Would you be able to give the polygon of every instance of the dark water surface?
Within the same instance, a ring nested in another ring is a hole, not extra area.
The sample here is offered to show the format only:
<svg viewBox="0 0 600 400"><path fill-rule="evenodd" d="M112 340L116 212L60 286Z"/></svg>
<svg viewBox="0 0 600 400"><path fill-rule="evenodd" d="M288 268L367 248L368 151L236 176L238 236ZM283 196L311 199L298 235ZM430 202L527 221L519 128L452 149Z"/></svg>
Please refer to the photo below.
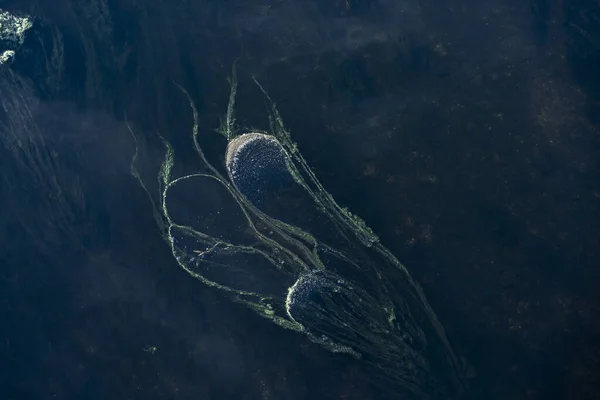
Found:
<svg viewBox="0 0 600 400"><path fill-rule="evenodd" d="M387 399L366 381L360 361L330 353L299 334L283 330L190 277L175 262L155 223L147 197L129 173L134 147L125 119L145 142L147 171L157 167L163 155L156 131L175 144L186 172L198 167L188 142L192 124L189 105L173 82L186 88L197 105L210 161L223 166L225 139L214 133L226 111L232 62L239 57L238 123L242 128L267 127L264 99L250 78L254 75L270 93L305 159L338 202L363 218L419 282L455 350L469 362L475 372L466 399L600 399L600 93L600 3L596 0L485 0L481 1L300 0L147 0L0 0L1 9L35 16L35 23L12 63L0 66L1 126L15 133L0 145L0 364L0 398L12 399ZM34 131L38 146L19 147L17 139Z"/></svg>

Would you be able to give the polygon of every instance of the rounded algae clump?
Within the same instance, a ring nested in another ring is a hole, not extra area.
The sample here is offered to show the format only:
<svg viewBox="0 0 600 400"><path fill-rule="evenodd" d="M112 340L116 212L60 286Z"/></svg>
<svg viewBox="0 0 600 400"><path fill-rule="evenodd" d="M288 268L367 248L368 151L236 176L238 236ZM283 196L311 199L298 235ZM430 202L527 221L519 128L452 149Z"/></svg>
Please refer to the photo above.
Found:
<svg viewBox="0 0 600 400"><path fill-rule="evenodd" d="M237 137L229 142L226 153L226 165L231 181L240 192L255 205L259 205L283 187L289 186L292 181L287 164L287 156L282 146L274 137L260 133L249 133Z"/></svg>
<svg viewBox="0 0 600 400"><path fill-rule="evenodd" d="M174 149L166 142L167 152L159 173L160 197L157 202L148 194L156 205L155 216L179 265L194 277L211 286L230 294L232 300L243 304L282 327L299 332L331 351L345 353L363 360L370 377L389 398L418 399L446 399L458 397L465 389L466 368L453 351L440 324L420 289L404 266L384 247L362 220L338 205L330 194L325 190L298 151L273 104L269 108L270 132L252 132L239 135L233 122L236 86L234 73L226 121L221 131L228 140L225 161L227 177L207 161L199 141L198 112L188 95L194 118L194 127L191 140L203 166L202 172L178 177L172 176L175 159ZM132 171L146 189L136 168L137 151Z"/></svg>
<svg viewBox="0 0 600 400"><path fill-rule="evenodd" d="M360 336L365 322L377 317L387 321L387 314L381 311L379 317L370 313L377 310L377 306L374 311L370 306L377 305L377 300L360 288L355 286L340 276L323 270L318 270L301 276L289 290L286 302L286 308L289 316L295 321L305 327L307 331L316 336L325 335L350 345L361 353L365 350L361 345L362 340ZM376 331L364 333L377 335Z"/></svg>
<svg viewBox="0 0 600 400"><path fill-rule="evenodd" d="M4 10L0 9L0 65L1 65L13 59L16 50L23 44L27 32L33 25L33 18L14 15Z"/></svg>

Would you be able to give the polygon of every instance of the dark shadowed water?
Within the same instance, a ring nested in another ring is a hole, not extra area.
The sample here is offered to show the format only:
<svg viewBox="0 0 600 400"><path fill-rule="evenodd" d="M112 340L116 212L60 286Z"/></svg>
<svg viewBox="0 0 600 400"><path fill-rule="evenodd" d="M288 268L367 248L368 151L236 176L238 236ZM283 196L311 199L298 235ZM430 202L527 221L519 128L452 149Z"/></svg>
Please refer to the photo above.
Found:
<svg viewBox="0 0 600 400"><path fill-rule="evenodd" d="M179 158L176 176L200 168L190 141L193 120L189 102L175 84L185 88L196 105L205 155L217 167L224 168L226 140L216 132L225 118L233 62L238 59L237 125L244 130L269 128L265 99L251 77L255 77L272 98L305 160L338 203L361 216L422 287L454 350L472 371L463 399L516 400L600 400L600 1L596 0L192 0L0 0L0 9L34 18L21 46L0 39L0 53L13 46L16 54L0 66L0 349L0 399L398 399L371 382L361 360L328 351L301 334L281 328L192 277L177 264L156 223L148 197L129 171L135 148L132 129L145 153L139 170L150 191L159 190L155 175L164 154L159 134L173 144Z"/></svg>

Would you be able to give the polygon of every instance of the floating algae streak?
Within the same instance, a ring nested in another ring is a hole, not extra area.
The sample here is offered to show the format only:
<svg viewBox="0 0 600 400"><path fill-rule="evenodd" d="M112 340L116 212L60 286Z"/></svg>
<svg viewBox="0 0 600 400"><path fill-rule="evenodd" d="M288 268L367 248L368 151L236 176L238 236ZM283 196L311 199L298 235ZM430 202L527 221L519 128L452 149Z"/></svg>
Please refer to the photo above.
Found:
<svg viewBox="0 0 600 400"><path fill-rule="evenodd" d="M293 143L276 108L262 87L258 85L269 102L270 131L239 134L234 123L234 108L237 83L234 70L226 120L220 132L228 139L226 157L227 177L207 161L199 141L197 109L185 90L180 88L188 98L195 119L191 141L203 166L203 172L177 177L171 176L175 160L173 147L165 141L166 155L159 174L160 196L154 213L176 260L188 273L206 284L229 293L232 300L242 303L282 327L300 332L331 351L347 353L364 361L370 377L393 398L412 399L454 398L464 392L465 366L453 353L443 329L418 286L403 265L385 248L363 221L338 205L317 179ZM137 150L132 165L132 173L146 189L136 168Z"/></svg>

